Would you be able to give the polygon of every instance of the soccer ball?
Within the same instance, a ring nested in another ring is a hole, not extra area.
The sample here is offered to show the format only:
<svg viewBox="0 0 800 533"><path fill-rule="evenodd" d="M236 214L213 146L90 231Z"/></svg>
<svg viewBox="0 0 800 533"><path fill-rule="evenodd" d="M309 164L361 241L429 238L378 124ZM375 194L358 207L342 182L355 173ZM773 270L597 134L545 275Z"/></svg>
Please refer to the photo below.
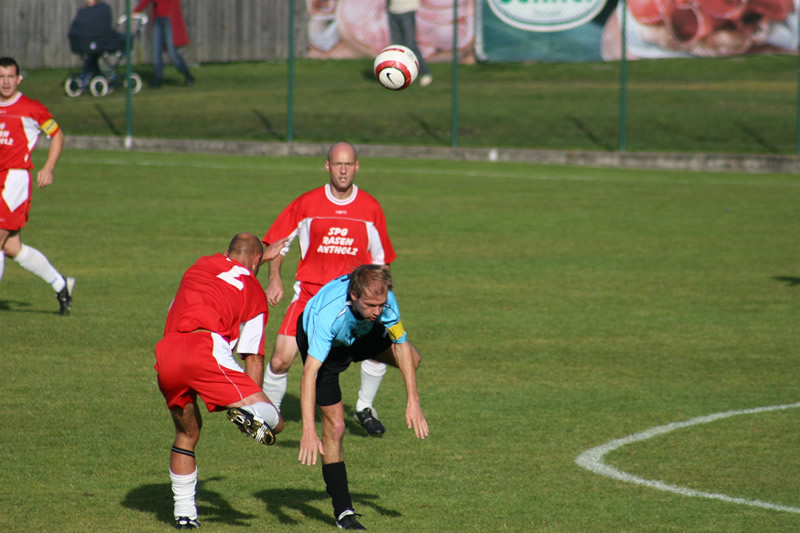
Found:
<svg viewBox="0 0 800 533"><path fill-rule="evenodd" d="M419 66L416 55L407 47L400 45L390 45L382 50L375 58L373 66L375 76L381 85L386 88L392 90L401 90L406 88L412 84L418 76Z"/></svg>

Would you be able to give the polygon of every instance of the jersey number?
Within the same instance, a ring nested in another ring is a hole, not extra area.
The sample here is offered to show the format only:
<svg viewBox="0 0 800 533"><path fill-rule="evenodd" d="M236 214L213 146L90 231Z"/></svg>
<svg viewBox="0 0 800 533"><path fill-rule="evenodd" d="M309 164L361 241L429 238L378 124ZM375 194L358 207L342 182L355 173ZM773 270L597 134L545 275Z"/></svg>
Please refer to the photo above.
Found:
<svg viewBox="0 0 800 533"><path fill-rule="evenodd" d="M239 266L235 266L229 270L219 274L217 277L241 291L244 287L244 283L237 278L242 275L250 275L250 271L243 267Z"/></svg>

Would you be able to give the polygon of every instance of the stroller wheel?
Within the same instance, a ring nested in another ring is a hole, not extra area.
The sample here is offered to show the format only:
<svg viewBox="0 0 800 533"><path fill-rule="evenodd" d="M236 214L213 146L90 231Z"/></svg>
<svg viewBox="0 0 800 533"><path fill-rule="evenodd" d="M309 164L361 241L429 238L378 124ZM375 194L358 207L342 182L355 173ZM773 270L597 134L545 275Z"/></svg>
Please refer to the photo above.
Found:
<svg viewBox="0 0 800 533"><path fill-rule="evenodd" d="M137 94L141 91L143 84L141 77L136 73L131 73L130 77L127 79L127 83L124 85L130 84L130 90L131 94Z"/></svg>
<svg viewBox="0 0 800 533"><path fill-rule="evenodd" d="M101 76L96 76L91 79L89 84L89 88L92 95L96 97L104 96L108 94L109 90L109 86L108 82L105 77Z"/></svg>
<svg viewBox="0 0 800 533"><path fill-rule="evenodd" d="M65 80L64 85L64 89L67 95L71 97L77 97L81 95L84 89L82 86L81 79L79 75L71 75Z"/></svg>

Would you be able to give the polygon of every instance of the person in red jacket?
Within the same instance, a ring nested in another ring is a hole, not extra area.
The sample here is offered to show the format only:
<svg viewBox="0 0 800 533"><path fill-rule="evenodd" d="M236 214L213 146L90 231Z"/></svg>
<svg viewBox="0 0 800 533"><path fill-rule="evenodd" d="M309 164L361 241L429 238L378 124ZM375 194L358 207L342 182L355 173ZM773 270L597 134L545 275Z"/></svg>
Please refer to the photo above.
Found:
<svg viewBox="0 0 800 533"><path fill-rule="evenodd" d="M151 15L153 38L152 44L154 77L151 86L158 89L163 83L163 51L166 51L176 68L183 74L186 86L193 86L194 78L191 74L187 65L182 56L178 53L177 48L188 45L189 41L181 9L180 0L140 0L133 11L138 13L142 12L152 3L152 11Z"/></svg>
<svg viewBox="0 0 800 533"><path fill-rule="evenodd" d="M44 132L51 140L46 161L36 177L38 188L44 188L53 183L53 172L64 146L65 136L46 107L39 102L23 95L17 88L23 79L18 64L12 57L0 57L0 280L3 275L6 254L24 268L47 282L56 293L62 316L70 312L75 279L61 275L40 251L22 243L21 232L28 219L33 188L33 178L31 172L34 166L31 156L40 134Z"/></svg>

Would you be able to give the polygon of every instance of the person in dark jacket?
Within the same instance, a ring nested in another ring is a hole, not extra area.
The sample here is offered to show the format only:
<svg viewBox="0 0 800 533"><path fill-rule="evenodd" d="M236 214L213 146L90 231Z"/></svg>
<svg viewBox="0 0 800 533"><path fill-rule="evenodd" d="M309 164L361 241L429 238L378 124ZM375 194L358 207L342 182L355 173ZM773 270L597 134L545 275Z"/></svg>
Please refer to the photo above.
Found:
<svg viewBox="0 0 800 533"><path fill-rule="evenodd" d="M81 75L81 83L85 88L93 77L100 74L99 60L104 52L113 52L124 48L125 37L113 29L113 19L111 7L101 0L87 0L87 5L78 11L70 26L68 34L72 51L85 56L84 66Z"/></svg>

